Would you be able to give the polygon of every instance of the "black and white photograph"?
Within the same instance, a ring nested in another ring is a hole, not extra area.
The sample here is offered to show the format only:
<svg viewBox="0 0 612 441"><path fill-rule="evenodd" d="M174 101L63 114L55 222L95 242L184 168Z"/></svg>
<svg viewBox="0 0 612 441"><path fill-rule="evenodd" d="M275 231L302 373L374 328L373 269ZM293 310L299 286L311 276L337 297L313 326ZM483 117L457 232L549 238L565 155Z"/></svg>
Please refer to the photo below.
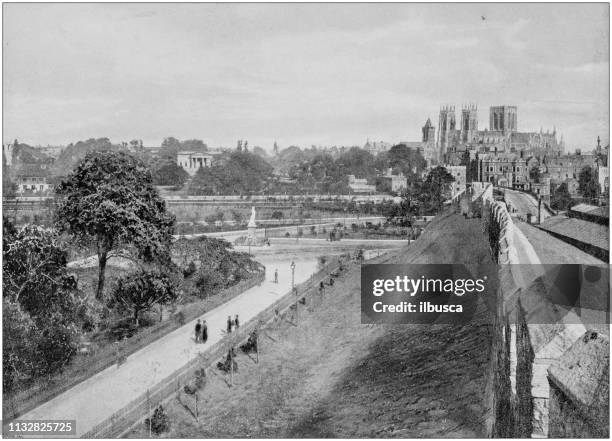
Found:
<svg viewBox="0 0 612 441"><path fill-rule="evenodd" d="M610 233L610 3L288 3L2 2L2 436L6 438L271 439L610 438Z"/></svg>

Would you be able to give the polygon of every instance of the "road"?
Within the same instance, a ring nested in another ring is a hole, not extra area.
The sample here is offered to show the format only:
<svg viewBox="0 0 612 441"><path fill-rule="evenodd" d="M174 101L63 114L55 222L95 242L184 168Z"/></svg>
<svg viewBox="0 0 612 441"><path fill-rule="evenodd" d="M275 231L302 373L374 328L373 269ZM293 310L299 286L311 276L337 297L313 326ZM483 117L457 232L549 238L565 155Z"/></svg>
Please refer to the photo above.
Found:
<svg viewBox="0 0 612 441"><path fill-rule="evenodd" d="M97 374L42 405L22 416L19 420L75 419L77 436L82 435L139 396L158 382L183 366L222 338L228 315L239 314L241 321L245 323L288 292L291 287L290 259L281 259L281 255L258 258L268 268L279 268L279 284L274 284L271 280L267 280L259 286L254 287L201 317L208 322L209 338L206 344L195 345L193 338L194 321L189 323L129 356L125 363L120 366L113 366ZM305 257L296 256L295 284L301 283L317 270L317 260L313 255ZM268 278L273 277L273 270L268 270Z"/></svg>
<svg viewBox="0 0 612 441"><path fill-rule="evenodd" d="M537 222L538 212L538 202L533 196L522 192L506 189L504 189L505 199L507 206L508 204L509 211L512 216L518 216L524 219L526 219L527 214L531 214L534 222ZM550 213L545 208L542 204L541 211L541 222L548 217L550 217Z"/></svg>

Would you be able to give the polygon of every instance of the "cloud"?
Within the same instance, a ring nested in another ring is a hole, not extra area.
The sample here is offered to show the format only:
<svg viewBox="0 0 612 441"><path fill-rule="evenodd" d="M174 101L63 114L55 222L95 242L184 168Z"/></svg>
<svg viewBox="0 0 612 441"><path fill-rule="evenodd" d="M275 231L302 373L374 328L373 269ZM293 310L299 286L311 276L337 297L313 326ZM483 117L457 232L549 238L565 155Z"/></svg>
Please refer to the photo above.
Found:
<svg viewBox="0 0 612 441"><path fill-rule="evenodd" d="M438 41L436 45L444 48L455 49L471 47L478 45L480 41L477 37L466 37L464 38L446 39Z"/></svg>

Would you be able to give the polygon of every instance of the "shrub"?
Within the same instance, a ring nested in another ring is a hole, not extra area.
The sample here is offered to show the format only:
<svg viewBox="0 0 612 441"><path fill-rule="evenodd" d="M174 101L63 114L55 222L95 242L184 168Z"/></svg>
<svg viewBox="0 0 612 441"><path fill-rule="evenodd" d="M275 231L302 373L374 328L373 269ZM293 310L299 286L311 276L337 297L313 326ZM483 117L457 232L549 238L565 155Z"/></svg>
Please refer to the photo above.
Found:
<svg viewBox="0 0 612 441"><path fill-rule="evenodd" d="M169 420L167 414L160 404L155 410L151 419L148 419L144 422L151 427L151 431L157 435L166 432L170 427Z"/></svg>

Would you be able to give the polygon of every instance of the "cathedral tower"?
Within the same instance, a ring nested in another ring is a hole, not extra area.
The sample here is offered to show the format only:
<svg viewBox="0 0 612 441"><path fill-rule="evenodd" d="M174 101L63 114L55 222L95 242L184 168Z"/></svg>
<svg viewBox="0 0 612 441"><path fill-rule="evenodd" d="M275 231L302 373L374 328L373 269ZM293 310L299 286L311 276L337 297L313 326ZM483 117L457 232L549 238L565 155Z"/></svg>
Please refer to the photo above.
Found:
<svg viewBox="0 0 612 441"><path fill-rule="evenodd" d="M455 108L454 106L443 106L440 111L438 131L438 147L441 154L444 155L451 146L453 135L456 129Z"/></svg>
<svg viewBox="0 0 612 441"><path fill-rule="evenodd" d="M494 106L490 107L490 121L489 130L502 132L504 134L517 131L517 106L512 106L503 105L501 106Z"/></svg>
<svg viewBox="0 0 612 441"><path fill-rule="evenodd" d="M461 132L460 139L462 143L467 143L472 141L478 130L478 125L477 106L470 104L462 107L461 122Z"/></svg>
<svg viewBox="0 0 612 441"><path fill-rule="evenodd" d="M425 124L422 128L423 137L422 138L422 142L425 143L434 143L435 145L435 127L431 122L430 118L429 117Z"/></svg>

